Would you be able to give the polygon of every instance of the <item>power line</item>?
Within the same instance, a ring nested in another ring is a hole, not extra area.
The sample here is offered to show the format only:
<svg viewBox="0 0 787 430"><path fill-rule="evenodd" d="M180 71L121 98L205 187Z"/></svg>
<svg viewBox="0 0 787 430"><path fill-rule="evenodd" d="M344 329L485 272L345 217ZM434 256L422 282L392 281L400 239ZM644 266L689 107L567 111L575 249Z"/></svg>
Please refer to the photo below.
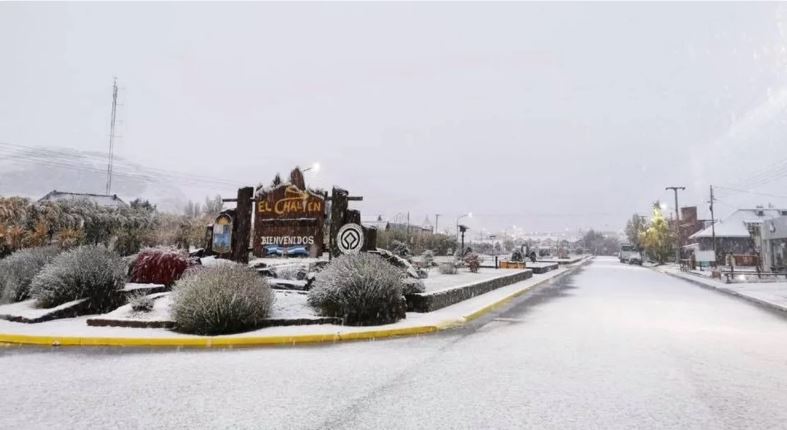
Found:
<svg viewBox="0 0 787 430"><path fill-rule="evenodd" d="M756 192L749 190L744 190L730 187L722 186L716 186L714 187L722 189L741 193L745 193L755 195L769 197L778 198L782 198L787 199L787 195L781 195L766 193Z"/></svg>

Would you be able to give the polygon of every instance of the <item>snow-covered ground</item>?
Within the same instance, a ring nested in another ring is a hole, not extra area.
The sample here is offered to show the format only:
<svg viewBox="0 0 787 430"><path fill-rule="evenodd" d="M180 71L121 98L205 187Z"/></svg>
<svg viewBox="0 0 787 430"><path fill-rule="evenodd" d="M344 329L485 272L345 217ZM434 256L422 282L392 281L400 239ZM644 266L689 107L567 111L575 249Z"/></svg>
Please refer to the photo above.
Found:
<svg viewBox="0 0 787 430"><path fill-rule="evenodd" d="M787 343L787 323L777 315L650 270L597 259L579 273L538 290L462 330L447 331L441 335L318 346L208 350L168 349L0 348L0 377L4 394L0 407L0 429L190 429L213 428L250 429L425 429L780 429L787 420L783 389L787 384Z"/></svg>
<svg viewBox="0 0 787 430"><path fill-rule="evenodd" d="M447 289L456 288L470 284L513 274L522 271L515 269L497 269L481 268L477 273L473 273L465 268L459 269L456 274L441 274L438 268L431 268L429 271L429 277L423 280L427 292L432 292Z"/></svg>
<svg viewBox="0 0 787 430"><path fill-rule="evenodd" d="M68 308L85 301L87 299L80 299L68 302L52 308L40 308L35 306L35 298L23 301L9 304L0 305L0 315L5 315L25 318L31 320L43 317L44 316L53 312Z"/></svg>

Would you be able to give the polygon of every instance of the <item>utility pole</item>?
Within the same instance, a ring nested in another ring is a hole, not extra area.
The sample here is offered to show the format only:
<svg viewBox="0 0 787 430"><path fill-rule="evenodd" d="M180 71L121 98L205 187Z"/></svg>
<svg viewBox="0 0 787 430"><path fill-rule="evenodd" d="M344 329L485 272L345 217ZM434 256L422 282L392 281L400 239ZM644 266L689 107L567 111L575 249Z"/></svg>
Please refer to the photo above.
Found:
<svg viewBox="0 0 787 430"><path fill-rule="evenodd" d="M675 220L676 240L677 244L675 254L676 264L680 265L680 251L682 243L681 244L680 229L680 220L678 200L678 190L685 190L685 187L679 186L672 186L664 188L667 190L673 190L675 199L675 212L676 216Z"/></svg>
<svg viewBox="0 0 787 430"><path fill-rule="evenodd" d="M110 195L111 191L113 168L113 156L114 148L115 128L116 118L117 96L118 93L117 78L114 78L113 83L113 97L111 113L111 117L109 141L108 165L107 172L106 195Z"/></svg>
<svg viewBox="0 0 787 430"><path fill-rule="evenodd" d="M711 219L712 241L712 247L714 255L714 268L718 259L716 253L716 241L715 228L714 205L714 201L713 188L710 184L710 202L709 200L710 206Z"/></svg>
<svg viewBox="0 0 787 430"><path fill-rule="evenodd" d="M440 215L441 214L435 214L435 219L434 234L437 234L438 232L438 222Z"/></svg>

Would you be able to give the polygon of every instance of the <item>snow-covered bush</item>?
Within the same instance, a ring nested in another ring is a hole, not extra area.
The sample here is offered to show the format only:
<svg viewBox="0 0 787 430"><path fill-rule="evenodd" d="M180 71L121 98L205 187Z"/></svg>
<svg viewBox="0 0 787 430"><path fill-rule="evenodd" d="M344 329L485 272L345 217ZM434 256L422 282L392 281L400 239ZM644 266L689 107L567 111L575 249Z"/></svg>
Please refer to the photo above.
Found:
<svg viewBox="0 0 787 430"><path fill-rule="evenodd" d="M465 256L464 261L470 271L474 273L478 272L481 264L481 260L478 254L474 253L471 253Z"/></svg>
<svg viewBox="0 0 787 430"><path fill-rule="evenodd" d="M154 300L151 296L144 294L133 294L129 299L129 303L131 307L134 312L149 312L153 310L154 304Z"/></svg>
<svg viewBox="0 0 787 430"><path fill-rule="evenodd" d="M391 243L390 251L396 255L402 257L406 257L410 256L411 252L409 248L406 243L396 240Z"/></svg>
<svg viewBox="0 0 787 430"><path fill-rule="evenodd" d="M321 272L316 277L314 284L308 295L308 303L324 315L343 318L347 325L374 325L394 322L404 317L406 308L403 297L402 272L379 256L366 253L347 255L336 258Z"/></svg>
<svg viewBox="0 0 787 430"><path fill-rule="evenodd" d="M90 299L98 312L106 307L110 306L125 282L125 264L121 258L103 246L90 245L76 248L58 255L35 276L30 287L30 295L35 298L37 306L46 308L53 307L74 300L84 298Z"/></svg>
<svg viewBox="0 0 787 430"><path fill-rule="evenodd" d="M276 275L279 279L290 280L304 280L308 274L308 270L304 266L295 264L296 265L284 265L276 267L274 269Z"/></svg>
<svg viewBox="0 0 787 430"><path fill-rule="evenodd" d="M21 301L27 299L29 295L30 286L33 279L41 270L44 266L52 261L59 252L58 248L52 247L39 247L23 249L15 252L6 258L0 261L0 302L7 303Z"/></svg>
<svg viewBox="0 0 787 430"><path fill-rule="evenodd" d="M434 259L434 252L430 250L426 250L422 253L422 257L423 261L425 267L430 267L433 265Z"/></svg>
<svg viewBox="0 0 787 430"><path fill-rule="evenodd" d="M457 270L456 265L451 262L443 262L439 264L438 269L441 274L447 275L456 274Z"/></svg>
<svg viewBox="0 0 787 430"><path fill-rule="evenodd" d="M213 335L233 333L254 329L270 314L274 300L274 295L266 280L257 274L255 270L239 264L223 264L203 267L199 270L190 270L175 284L171 309L178 331L203 335Z"/></svg>
<svg viewBox="0 0 787 430"><path fill-rule="evenodd" d="M148 283L163 284L169 286L175 283L182 275L189 265L188 255L184 251L173 248L146 248L139 253L132 265L130 281L137 283Z"/></svg>

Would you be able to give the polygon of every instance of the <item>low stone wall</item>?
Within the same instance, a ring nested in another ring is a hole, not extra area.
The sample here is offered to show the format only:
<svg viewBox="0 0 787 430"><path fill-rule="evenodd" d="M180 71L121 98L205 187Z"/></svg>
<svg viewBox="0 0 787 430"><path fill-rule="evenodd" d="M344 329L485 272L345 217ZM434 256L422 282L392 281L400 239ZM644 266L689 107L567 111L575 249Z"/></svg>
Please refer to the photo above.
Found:
<svg viewBox="0 0 787 430"><path fill-rule="evenodd" d="M529 269L483 281L450 289L432 292L409 294L405 296L407 301L407 311L412 312L429 312L449 306L499 288L506 286L531 278L533 274L532 270Z"/></svg>
<svg viewBox="0 0 787 430"><path fill-rule="evenodd" d="M531 270L536 274L542 274L552 270L556 270L559 266L558 263L541 263L537 266L532 266L528 264L526 267Z"/></svg>

